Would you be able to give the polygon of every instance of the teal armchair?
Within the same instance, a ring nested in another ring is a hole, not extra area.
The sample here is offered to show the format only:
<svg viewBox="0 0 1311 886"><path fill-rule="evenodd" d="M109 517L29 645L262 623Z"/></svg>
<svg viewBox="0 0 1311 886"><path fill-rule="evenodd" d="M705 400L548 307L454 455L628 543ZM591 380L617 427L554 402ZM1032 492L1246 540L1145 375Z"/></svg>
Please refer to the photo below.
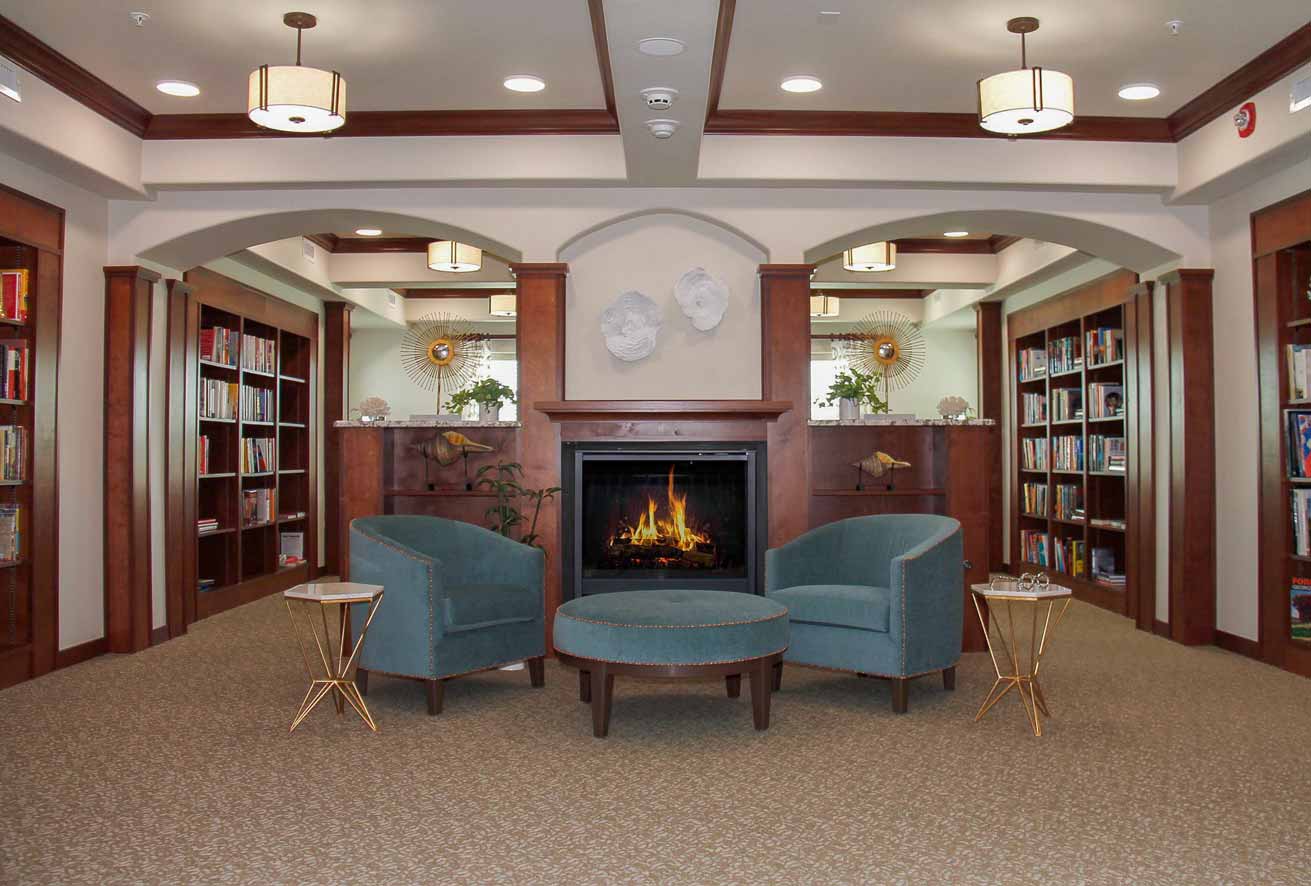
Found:
<svg viewBox="0 0 1311 886"><path fill-rule="evenodd" d="M526 661L534 688L544 686L545 625L544 602L544 552L472 524L429 516L389 515L356 518L350 527L350 580L384 586L384 596L363 645L357 684L366 693L369 671L423 680L427 686L428 714L440 714L446 679ZM365 606L357 605L352 613L352 627L356 638L365 615Z"/></svg>
<svg viewBox="0 0 1311 886"><path fill-rule="evenodd" d="M964 610L963 588L964 570L961 525L949 517L921 514L891 514L851 518L821 526L766 554L766 595L788 606L792 638L784 661L891 679L893 711L906 713L910 678L941 671L945 689L955 689L955 666L960 659Z"/></svg>

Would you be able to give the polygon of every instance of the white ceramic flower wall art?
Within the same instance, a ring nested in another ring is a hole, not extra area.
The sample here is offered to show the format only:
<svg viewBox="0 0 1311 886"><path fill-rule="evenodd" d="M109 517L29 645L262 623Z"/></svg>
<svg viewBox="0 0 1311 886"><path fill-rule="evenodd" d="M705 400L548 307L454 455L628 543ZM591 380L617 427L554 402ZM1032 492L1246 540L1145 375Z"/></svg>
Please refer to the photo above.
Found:
<svg viewBox="0 0 1311 886"><path fill-rule="evenodd" d="M659 308L653 300L638 291L625 291L601 313L601 329L608 350L616 357L626 362L634 362L645 358L654 351L662 323Z"/></svg>
<svg viewBox="0 0 1311 886"><path fill-rule="evenodd" d="M729 292L726 286L700 267L695 267L682 275L675 286L675 296L684 314L689 318L696 329L702 331L708 331L715 328L722 320L728 306Z"/></svg>

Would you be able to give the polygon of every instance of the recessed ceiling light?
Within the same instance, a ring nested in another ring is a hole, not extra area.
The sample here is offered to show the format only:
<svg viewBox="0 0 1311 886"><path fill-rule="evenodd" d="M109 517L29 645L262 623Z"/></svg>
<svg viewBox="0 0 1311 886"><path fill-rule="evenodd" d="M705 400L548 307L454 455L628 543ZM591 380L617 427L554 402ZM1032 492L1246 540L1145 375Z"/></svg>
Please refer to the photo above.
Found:
<svg viewBox="0 0 1311 886"><path fill-rule="evenodd" d="M515 92L527 93L540 92L546 88L546 84L543 79L534 75L524 74L515 74L506 78L503 82L504 87Z"/></svg>
<svg viewBox="0 0 1311 886"><path fill-rule="evenodd" d="M193 97L200 94L200 88L195 84L187 81L175 80L161 80L156 85L156 89L162 93L172 96L181 97Z"/></svg>
<svg viewBox="0 0 1311 886"><path fill-rule="evenodd" d="M817 77L809 75L798 75L785 78L780 85L784 91L795 93L810 93L822 89L822 83Z"/></svg>
<svg viewBox="0 0 1311 886"><path fill-rule="evenodd" d="M1148 83L1137 83L1124 86L1117 92L1120 98L1131 101L1140 101L1153 99L1159 96L1161 92L1160 88L1154 84Z"/></svg>
<svg viewBox="0 0 1311 886"><path fill-rule="evenodd" d="M686 45L683 41L670 37L653 37L640 40L638 46L641 53L652 56L672 56L681 54L685 51Z"/></svg>
<svg viewBox="0 0 1311 886"><path fill-rule="evenodd" d="M949 238L963 238L969 236L969 231L958 230L956 231L952 231L944 232L943 236Z"/></svg>
<svg viewBox="0 0 1311 886"><path fill-rule="evenodd" d="M381 229L373 228L360 228L355 230L356 235L368 237L379 236L382 234Z"/></svg>

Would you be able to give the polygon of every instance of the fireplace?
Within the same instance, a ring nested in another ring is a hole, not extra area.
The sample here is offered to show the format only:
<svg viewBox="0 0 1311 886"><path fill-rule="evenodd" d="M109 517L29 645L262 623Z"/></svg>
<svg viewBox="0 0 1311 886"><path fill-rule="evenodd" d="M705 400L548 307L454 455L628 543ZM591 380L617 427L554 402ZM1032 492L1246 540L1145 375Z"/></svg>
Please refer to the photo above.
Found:
<svg viewBox="0 0 1311 886"><path fill-rule="evenodd" d="M762 593L763 553L766 541L764 443L669 443L568 443L564 445L564 593L567 598L596 593L669 587L725 590L752 593Z"/></svg>

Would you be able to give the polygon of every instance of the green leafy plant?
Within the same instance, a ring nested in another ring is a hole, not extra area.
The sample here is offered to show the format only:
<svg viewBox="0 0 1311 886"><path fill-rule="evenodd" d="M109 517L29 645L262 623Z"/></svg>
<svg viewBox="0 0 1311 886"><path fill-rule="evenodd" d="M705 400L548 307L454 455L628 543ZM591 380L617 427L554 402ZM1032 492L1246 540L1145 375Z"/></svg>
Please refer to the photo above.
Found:
<svg viewBox="0 0 1311 886"><path fill-rule="evenodd" d="M489 409L500 408L506 402L517 402L513 389L492 378L485 378L452 396L451 403L455 405L457 398L461 398L459 408L462 409L471 403L477 403Z"/></svg>
<svg viewBox="0 0 1311 886"><path fill-rule="evenodd" d="M489 522L489 528L510 539L518 532L518 541L527 545L541 547L536 527L543 503L553 500L561 487L551 487L536 489L526 488L522 483L523 469L519 463L498 462L494 465L487 465L477 470L475 488L494 492L496 502L486 510L485 515ZM526 517L515 502L522 499L531 503L531 517Z"/></svg>
<svg viewBox="0 0 1311 886"><path fill-rule="evenodd" d="M839 400L850 399L869 406L872 413L877 414L887 413L889 409L888 403L880 397L878 389L881 382L881 376L863 372L858 369L852 368L838 373L829 387L826 397L817 400L816 404L827 407L835 405Z"/></svg>

